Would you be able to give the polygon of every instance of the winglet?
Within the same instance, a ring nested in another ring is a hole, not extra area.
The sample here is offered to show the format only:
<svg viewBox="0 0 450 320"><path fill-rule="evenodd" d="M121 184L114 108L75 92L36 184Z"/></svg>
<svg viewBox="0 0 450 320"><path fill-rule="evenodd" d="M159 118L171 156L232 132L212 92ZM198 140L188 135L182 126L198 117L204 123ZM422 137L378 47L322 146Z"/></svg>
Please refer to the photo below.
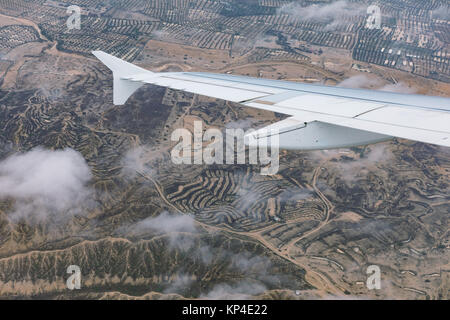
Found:
<svg viewBox="0 0 450 320"><path fill-rule="evenodd" d="M141 73L153 73L149 71L101 51L93 51L92 54L94 55L113 72L114 83L113 84L113 103L116 105L123 105L132 94L144 84L135 82L121 78L131 75Z"/></svg>

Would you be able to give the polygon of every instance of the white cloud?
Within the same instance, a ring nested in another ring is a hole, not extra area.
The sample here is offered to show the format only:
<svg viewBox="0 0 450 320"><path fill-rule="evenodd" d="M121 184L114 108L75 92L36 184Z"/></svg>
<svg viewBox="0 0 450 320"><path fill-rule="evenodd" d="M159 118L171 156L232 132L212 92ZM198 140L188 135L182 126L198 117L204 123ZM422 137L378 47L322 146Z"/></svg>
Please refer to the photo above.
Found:
<svg viewBox="0 0 450 320"><path fill-rule="evenodd" d="M249 209L253 206L260 201L264 201L266 197L262 194L256 189L252 186L244 186L246 187L241 187L239 188L237 193L236 194L236 198L233 204L240 212L244 212Z"/></svg>
<svg viewBox="0 0 450 320"><path fill-rule="evenodd" d="M163 152L153 150L149 147L144 146L140 146L135 148L128 150L122 160L122 173L128 177L132 178L136 176L136 172L147 175L154 176L157 174L157 170L153 169L151 164L156 161L161 161L164 157Z"/></svg>
<svg viewBox="0 0 450 320"><path fill-rule="evenodd" d="M368 76L362 75L355 75L357 76L352 76L344 80L337 85L338 87L351 88L367 88L378 87L381 85L381 81L377 79L366 77Z"/></svg>
<svg viewBox="0 0 450 320"><path fill-rule="evenodd" d="M191 215L171 215L167 212L162 212L158 217L150 217L143 220L132 226L131 229L138 234L149 233L147 232L162 234L167 234L170 246L184 251L188 250L194 246L194 240L189 236L184 233L194 233L198 232L195 220Z"/></svg>
<svg viewBox="0 0 450 320"><path fill-rule="evenodd" d="M270 258L264 255L255 255L248 251L235 252L222 247L214 247L204 243L197 235L201 235L201 228L197 228L194 218L190 215L174 215L164 212L156 217L149 217L122 231L128 235L134 231L136 235L149 232L155 235L165 235L169 240L169 248L180 250L188 254L194 259L207 266L216 266L219 262L225 273L237 275L247 280L234 284L223 283L215 286L210 290L200 294L200 299L249 299L266 291L268 286L283 287L287 282L284 275L272 274L274 266ZM196 279L192 274L181 271L174 276L169 285L163 292L167 293L180 293L191 288Z"/></svg>
<svg viewBox="0 0 450 320"><path fill-rule="evenodd" d="M340 0L325 4L314 4L303 7L300 3L292 2L281 7L278 11L279 14L287 14L303 21L311 21L321 23L325 23L330 26L336 26L342 23L344 18L355 16L364 16L366 13L366 7L362 5L345 1L346 0Z"/></svg>
<svg viewBox="0 0 450 320"><path fill-rule="evenodd" d="M374 167L390 162L394 159L394 155L388 148L389 145L380 143L381 144L375 144L368 147L369 149L368 153L365 153L365 156L357 159L353 161L341 161L337 163L337 167L339 170L341 178L349 182L355 181L359 178L365 177L372 171Z"/></svg>
<svg viewBox="0 0 450 320"><path fill-rule="evenodd" d="M229 122L225 124L225 128L228 129L241 129L245 130L250 129L254 121L251 119L240 119L238 120Z"/></svg>
<svg viewBox="0 0 450 320"><path fill-rule="evenodd" d="M271 265L270 259L264 256L255 256L248 252L243 252L241 253L232 255L231 260L232 266L237 268L240 272L249 273L259 273L266 276Z"/></svg>
<svg viewBox="0 0 450 320"><path fill-rule="evenodd" d="M206 294L200 296L200 299L208 299L215 300L219 299L230 300L241 300L252 299L256 295L261 294L268 289L264 285L257 283L252 283L247 281L243 281L236 285L220 284L215 286L211 291Z"/></svg>
<svg viewBox="0 0 450 320"><path fill-rule="evenodd" d="M192 276L183 273L179 273L175 275L173 280L171 281L169 286L163 290L163 293L178 293L182 292L190 287L194 281L192 277Z"/></svg>
<svg viewBox="0 0 450 320"><path fill-rule="evenodd" d="M188 215L170 215L166 212L162 212L159 216L146 218L135 225L134 229L138 231L142 231L151 230L160 232L164 233L177 232L196 232L195 222L194 218Z"/></svg>
<svg viewBox="0 0 450 320"><path fill-rule="evenodd" d="M154 39L159 40L163 40L169 37L169 33L167 31L163 30L156 30L151 33L151 34Z"/></svg>
<svg viewBox="0 0 450 320"><path fill-rule="evenodd" d="M410 87L406 84L402 82L399 82L395 84L387 84L383 85L382 81L378 79L369 77L365 75L356 75L348 78L344 80L337 85L338 87L351 88L360 88L371 89L389 92L406 93L415 93L416 91L415 89Z"/></svg>
<svg viewBox="0 0 450 320"><path fill-rule="evenodd" d="M35 220L41 221L47 219L50 215L57 220L65 219L83 212L83 208L92 203L91 197L92 193L87 185L92 176L90 169L82 155L71 148L53 151L36 148L28 152L15 154L5 159L0 162L0 199L11 198L15 200L13 213L8 216L13 220L24 218L31 222Z"/></svg>
<svg viewBox="0 0 450 320"><path fill-rule="evenodd" d="M434 10L432 10L432 16L435 20L436 19L450 20L450 7L447 5L443 5L438 8Z"/></svg>
<svg viewBox="0 0 450 320"><path fill-rule="evenodd" d="M405 93L415 93L416 91L415 89L410 87L404 83L400 82L399 83L393 84L388 84L378 89L378 90L390 92Z"/></svg>
<svg viewBox="0 0 450 320"><path fill-rule="evenodd" d="M314 197L314 193L307 189L303 189L296 187L292 187L294 188L287 189L282 192L278 196L281 202L295 201L299 201L307 199Z"/></svg>

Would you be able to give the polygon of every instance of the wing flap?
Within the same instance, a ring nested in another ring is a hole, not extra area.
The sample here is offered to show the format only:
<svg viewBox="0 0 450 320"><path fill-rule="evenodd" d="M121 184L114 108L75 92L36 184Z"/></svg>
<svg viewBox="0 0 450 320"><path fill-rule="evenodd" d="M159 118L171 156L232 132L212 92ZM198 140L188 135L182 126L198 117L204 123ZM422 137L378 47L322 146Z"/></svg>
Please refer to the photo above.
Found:
<svg viewBox="0 0 450 320"><path fill-rule="evenodd" d="M250 134L253 138L258 139L273 136L271 135L281 134L297 130L303 128L307 125L307 122L301 121L292 117L291 117L284 120L276 122L270 125L266 126L251 133Z"/></svg>
<svg viewBox="0 0 450 320"><path fill-rule="evenodd" d="M303 119L307 117L314 118L318 121L345 127L396 137L444 146L450 147L450 133L424 129L420 128L401 126L397 124L378 122L371 120L356 118L348 118L331 115L321 114L305 111L298 111L294 118Z"/></svg>
<svg viewBox="0 0 450 320"><path fill-rule="evenodd" d="M371 101L337 97L318 94L304 94L288 98L274 103L270 101L272 96L262 98L245 103L246 106L287 114L297 119L307 122L317 121L378 134L413 140L444 146L450 146L450 113L442 110L428 109L379 103Z"/></svg>
<svg viewBox="0 0 450 320"><path fill-rule="evenodd" d="M307 150L330 149L363 145L384 141L391 139L392 137L382 134L374 133L362 130L316 121L306 122L293 117L291 117L260 129L254 132L248 133L245 137L246 144L250 146L257 146L262 144L266 144L272 148L276 146L282 149Z"/></svg>

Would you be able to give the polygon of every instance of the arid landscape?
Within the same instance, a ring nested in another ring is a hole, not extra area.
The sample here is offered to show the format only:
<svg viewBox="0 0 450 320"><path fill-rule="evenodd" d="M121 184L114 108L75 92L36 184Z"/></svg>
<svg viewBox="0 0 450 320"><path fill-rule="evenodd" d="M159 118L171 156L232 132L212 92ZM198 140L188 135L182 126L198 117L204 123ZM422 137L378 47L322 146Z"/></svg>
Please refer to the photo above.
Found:
<svg viewBox="0 0 450 320"><path fill-rule="evenodd" d="M142 87L122 106L112 105L112 73L89 52L99 49L153 71L204 71L350 87L450 97L450 18L447 1L378 1L383 15L381 31L365 29L367 2L258 0L196 0L56 1L0 0L0 299L221 299L450 299L450 149L401 139L368 146L324 151L280 151L280 169L276 175L262 177L258 165L177 165L170 160L171 134L176 128L189 127L194 120L202 120L206 127L224 129L229 127L258 128L282 119L284 115L248 108L229 102L150 85ZM66 285L69 265L80 266L82 277L81 290L69 290ZM367 268L373 264L381 268L381 290L367 289ZM67 28L69 5L81 6L81 30Z"/></svg>

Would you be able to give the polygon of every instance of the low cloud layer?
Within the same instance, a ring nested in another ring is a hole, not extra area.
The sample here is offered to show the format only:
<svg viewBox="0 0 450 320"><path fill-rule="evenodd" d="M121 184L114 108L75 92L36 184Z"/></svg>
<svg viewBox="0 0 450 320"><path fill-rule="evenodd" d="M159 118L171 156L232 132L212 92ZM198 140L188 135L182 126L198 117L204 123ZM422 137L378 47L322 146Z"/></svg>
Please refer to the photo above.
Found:
<svg viewBox="0 0 450 320"><path fill-rule="evenodd" d="M279 14L287 14L301 21L309 21L327 24L328 28L336 27L342 23L343 19L354 16L363 16L366 14L367 6L349 2L344 0L340 0L324 4L314 4L307 6L303 6L297 2L292 2L281 7L278 11Z"/></svg>
<svg viewBox="0 0 450 320"><path fill-rule="evenodd" d="M152 37L157 40L162 40L166 39L169 35L169 33L163 30L156 30L151 33Z"/></svg>
<svg viewBox="0 0 450 320"><path fill-rule="evenodd" d="M219 263L224 268L223 272L243 277L244 281L219 283L211 288L202 291L199 298L208 299L250 299L256 295L261 294L273 287L284 287L288 282L284 276L272 273L274 266L270 258L264 255L256 255L247 251L236 252L232 250L203 243L200 237L202 231L196 224L194 217L190 215L171 214L163 211L159 216L147 218L122 230L126 235L142 236L146 234L152 234L156 236L165 235L169 240L169 248L189 254L192 258L207 267L215 266ZM165 293L183 293L189 291L196 281L194 276L182 266L164 290Z"/></svg>
<svg viewBox="0 0 450 320"><path fill-rule="evenodd" d="M438 8L432 11L432 17L435 19L450 20L450 6L446 5L443 5Z"/></svg>
<svg viewBox="0 0 450 320"><path fill-rule="evenodd" d="M254 121L251 119L240 119L238 120L229 122L225 124L225 128L228 129L240 129L247 130L251 128L253 124Z"/></svg>
<svg viewBox="0 0 450 320"><path fill-rule="evenodd" d="M168 240L171 247L186 251L193 247L194 243L192 238L184 234L189 233L196 233L197 231L195 219L190 215L172 215L167 212L164 212L155 217L149 217L131 226L131 231L137 235L142 235L148 233L163 234L167 234Z"/></svg>
<svg viewBox="0 0 450 320"><path fill-rule="evenodd" d="M365 75L355 75L344 80L337 85L338 87L351 88L360 88L371 89L389 92L406 93L415 93L416 91L415 89L410 87L406 84L402 82L399 82L395 84L387 84L383 85L382 81L378 79L369 77Z"/></svg>
<svg viewBox="0 0 450 320"><path fill-rule="evenodd" d="M220 299L227 300L246 300L254 298L254 296L264 293L267 289L265 286L259 283L253 283L248 281L244 281L240 283L234 285L224 284L220 284L215 286L212 290L205 294L200 296L201 299L207 299L216 300Z"/></svg>
<svg viewBox="0 0 450 320"><path fill-rule="evenodd" d="M296 201L300 201L308 199L314 197L314 193L307 189L302 189L295 187L293 188L284 190L283 192L278 195L279 198L281 202Z"/></svg>
<svg viewBox="0 0 450 320"><path fill-rule="evenodd" d="M342 179L348 182L354 182L362 177L366 177L373 168L374 166L378 166L383 164L392 162L395 157L393 153L389 149L387 144L379 144L371 145L368 152L363 157L359 158L354 161L341 161L336 165L341 175L340 176Z"/></svg>
<svg viewBox="0 0 450 320"><path fill-rule="evenodd" d="M126 176L130 178L134 178L137 172L147 175L152 176L156 176L158 171L154 169L152 165L154 161L162 161L164 155L159 151L152 150L150 147L144 146L138 146L140 147L133 148L127 151L121 162L122 168L122 173Z"/></svg>
<svg viewBox="0 0 450 320"><path fill-rule="evenodd" d="M407 93L416 93L416 91L414 88L408 87L405 83L399 82L400 83L392 84L387 84L380 88L377 89L379 90L388 92Z"/></svg>
<svg viewBox="0 0 450 320"><path fill-rule="evenodd" d="M87 185L92 176L90 169L82 155L72 149L67 149L54 151L37 148L28 152L15 154L5 159L0 162L0 199L14 199L14 211L8 214L9 219L16 220L23 218L28 222L45 220L50 216L57 220L63 220L83 212L83 208L90 202L92 193Z"/></svg>
<svg viewBox="0 0 450 320"><path fill-rule="evenodd" d="M322 151L314 151L309 154L309 158L318 164L326 160L327 160L327 168L337 173L339 178L348 183L353 184L364 179L378 167L394 163L396 158L390 147L392 146L388 143L379 143L375 144L371 144L364 149L363 155L354 154L353 159L340 158L348 154L352 154L352 150L341 149L337 149ZM334 189L334 187L318 183L322 191L328 188ZM334 159L339 161L330 161Z"/></svg>
<svg viewBox="0 0 450 320"><path fill-rule="evenodd" d="M364 75L357 75L348 78L344 80L337 85L338 87L351 88L369 88L380 87L382 84L380 80L374 78L370 78Z"/></svg>
<svg viewBox="0 0 450 320"><path fill-rule="evenodd" d="M170 215L166 212L162 212L159 216L155 217L150 217L143 220L136 224L134 228L137 231L143 231L150 230L164 233L177 232L196 232L195 222L194 218L188 215Z"/></svg>

